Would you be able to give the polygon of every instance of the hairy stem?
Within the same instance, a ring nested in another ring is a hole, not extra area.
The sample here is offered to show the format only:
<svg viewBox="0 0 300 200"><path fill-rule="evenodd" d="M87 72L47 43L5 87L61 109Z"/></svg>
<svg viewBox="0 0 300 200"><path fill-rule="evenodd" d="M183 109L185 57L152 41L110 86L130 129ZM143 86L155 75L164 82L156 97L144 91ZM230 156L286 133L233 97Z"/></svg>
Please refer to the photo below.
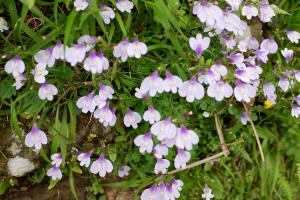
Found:
<svg viewBox="0 0 300 200"><path fill-rule="evenodd" d="M219 137L223 152L227 152L223 155L227 156L229 151L228 150L224 137L220 122L220 120L218 114L214 114L216 127L217 131Z"/></svg>
<svg viewBox="0 0 300 200"><path fill-rule="evenodd" d="M260 153L262 161L264 162L265 161L264 154L262 149L261 142L260 142L258 134L255 126L254 123L251 118L247 105L243 102L243 105L248 116L249 120L250 123L253 131L256 138L257 144L259 148Z"/></svg>

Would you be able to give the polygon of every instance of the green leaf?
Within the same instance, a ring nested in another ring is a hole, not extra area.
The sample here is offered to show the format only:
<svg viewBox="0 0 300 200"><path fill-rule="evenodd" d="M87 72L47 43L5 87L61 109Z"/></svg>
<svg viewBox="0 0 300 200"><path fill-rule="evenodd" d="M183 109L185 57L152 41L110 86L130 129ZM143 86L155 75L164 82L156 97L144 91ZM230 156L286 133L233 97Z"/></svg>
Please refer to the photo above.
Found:
<svg viewBox="0 0 300 200"><path fill-rule="evenodd" d="M57 151L59 144L59 132L61 124L60 125L59 116L59 111L60 109L58 105L56 112L56 115L54 124L52 128L51 129L52 140L51 149L51 154L57 153Z"/></svg>
<svg viewBox="0 0 300 200"><path fill-rule="evenodd" d="M273 4L271 6L273 10L276 14L288 15L292 15L291 14L284 10Z"/></svg>
<svg viewBox="0 0 300 200"><path fill-rule="evenodd" d="M123 38L127 36L126 28L125 27L121 17L117 12L116 14L116 19L120 27L123 34Z"/></svg>
<svg viewBox="0 0 300 200"><path fill-rule="evenodd" d="M76 141L76 118L74 110L74 104L72 100L69 100L68 104L68 108L70 116L70 141L73 143L77 142Z"/></svg>
<svg viewBox="0 0 300 200"><path fill-rule="evenodd" d="M55 180L54 182L52 179L48 187L49 190L55 187L56 185L59 181L60 180Z"/></svg>
<svg viewBox="0 0 300 200"><path fill-rule="evenodd" d="M70 45L72 43L71 36L71 31L74 30L73 25L74 22L76 17L77 13L75 9L73 9L71 13L69 15L67 19L67 22L64 34L64 44L66 45Z"/></svg>
<svg viewBox="0 0 300 200"><path fill-rule="evenodd" d="M11 185L9 179L4 179L0 184L0 195L3 195Z"/></svg>
<svg viewBox="0 0 300 200"><path fill-rule="evenodd" d="M22 3L28 7L30 9L34 6L35 2L35 0L22 0Z"/></svg>
<svg viewBox="0 0 300 200"><path fill-rule="evenodd" d="M11 121L11 126L14 130L19 140L19 141L23 143L23 138L21 129L18 124L18 122L16 110L15 106L16 106L15 102L11 102L11 116L10 123Z"/></svg>
<svg viewBox="0 0 300 200"><path fill-rule="evenodd" d="M76 200L78 200L78 197L76 191L74 182L73 171L71 170L69 170L69 178L70 188L73 195Z"/></svg>
<svg viewBox="0 0 300 200"><path fill-rule="evenodd" d="M61 146L61 152L64 159L65 160L67 156L67 150L69 134L68 131L67 114L67 107L65 107L63 113L62 119L61 132L60 142Z"/></svg>

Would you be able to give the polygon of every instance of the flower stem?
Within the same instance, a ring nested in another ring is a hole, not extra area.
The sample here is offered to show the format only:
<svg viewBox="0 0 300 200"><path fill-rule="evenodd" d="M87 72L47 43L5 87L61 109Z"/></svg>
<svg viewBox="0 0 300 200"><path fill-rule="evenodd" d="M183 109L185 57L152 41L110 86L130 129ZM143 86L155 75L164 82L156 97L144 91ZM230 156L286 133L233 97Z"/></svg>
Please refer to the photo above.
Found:
<svg viewBox="0 0 300 200"><path fill-rule="evenodd" d="M254 124L254 122L253 122L248 109L247 105L243 102L243 105L247 114L248 114L249 121L251 125L253 131L256 138L256 139L259 149L262 161L264 162L265 160L264 155L261 144L259 138L256 128Z"/></svg>
<svg viewBox="0 0 300 200"><path fill-rule="evenodd" d="M227 152L225 154L225 156L227 156L229 151L228 150L224 137L221 126L220 121L218 114L214 114L216 127L217 131L222 147L223 152Z"/></svg>

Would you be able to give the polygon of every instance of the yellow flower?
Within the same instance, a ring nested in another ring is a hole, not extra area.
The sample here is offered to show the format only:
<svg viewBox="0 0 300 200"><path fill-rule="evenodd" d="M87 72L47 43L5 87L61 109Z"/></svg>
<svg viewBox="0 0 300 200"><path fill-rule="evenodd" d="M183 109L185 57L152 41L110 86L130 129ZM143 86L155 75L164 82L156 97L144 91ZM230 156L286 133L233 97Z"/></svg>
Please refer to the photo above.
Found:
<svg viewBox="0 0 300 200"><path fill-rule="evenodd" d="M273 104L271 101L268 100L264 102L264 108L267 109L271 108Z"/></svg>

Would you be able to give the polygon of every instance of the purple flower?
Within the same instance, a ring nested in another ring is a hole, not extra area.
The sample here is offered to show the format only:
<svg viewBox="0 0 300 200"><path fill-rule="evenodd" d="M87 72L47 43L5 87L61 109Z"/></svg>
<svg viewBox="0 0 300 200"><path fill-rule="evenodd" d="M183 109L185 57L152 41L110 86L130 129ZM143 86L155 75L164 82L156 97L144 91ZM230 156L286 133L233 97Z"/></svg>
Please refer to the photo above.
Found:
<svg viewBox="0 0 300 200"><path fill-rule="evenodd" d="M47 69L46 68L46 64L44 63L39 63L35 66L34 70L31 71L31 72L33 75L34 76L34 80L38 83L45 83L46 81L45 77L48 73Z"/></svg>
<svg viewBox="0 0 300 200"><path fill-rule="evenodd" d="M176 141L176 137L172 138L166 138L160 142L162 143L160 144L164 144L169 148L171 148L175 146Z"/></svg>
<svg viewBox="0 0 300 200"><path fill-rule="evenodd" d="M134 5L131 1L127 0L117 0L116 6L119 11L122 12L126 12L131 13L131 9L133 9Z"/></svg>
<svg viewBox="0 0 300 200"><path fill-rule="evenodd" d="M104 100L111 99L113 98L114 90L111 86L106 85L102 84L100 84L99 87L99 94L103 101Z"/></svg>
<svg viewBox="0 0 300 200"><path fill-rule="evenodd" d="M127 48L129 44L128 39L126 38L115 46L113 52L114 57L119 58L120 58L122 62L123 62L127 61L128 57Z"/></svg>
<svg viewBox="0 0 300 200"><path fill-rule="evenodd" d="M256 17L258 15L258 11L256 7L254 6L252 5L254 4L249 4L245 6L242 8L242 15L247 17L247 18L249 21L252 17Z"/></svg>
<svg viewBox="0 0 300 200"><path fill-rule="evenodd" d="M56 154L51 155L51 162L52 160L51 164L57 167L59 167L61 165L62 161L62 155L58 153L54 153Z"/></svg>
<svg viewBox="0 0 300 200"><path fill-rule="evenodd" d="M205 187L203 190L204 193L202 194L202 198L205 198L205 200L210 200L215 197L214 196L212 193L212 191L206 184Z"/></svg>
<svg viewBox="0 0 300 200"><path fill-rule="evenodd" d="M195 145L199 143L199 138L197 134L193 131L188 129L184 126L183 125L179 128L177 128L176 142L176 146L181 149L187 148L185 149L190 150L192 149L192 145Z"/></svg>
<svg viewBox="0 0 300 200"><path fill-rule="evenodd" d="M182 85L182 81L180 77L173 75L171 72L167 71L166 74L166 79L164 81L164 90L165 92L169 92L171 91L172 93L176 93L178 88Z"/></svg>
<svg viewBox="0 0 300 200"><path fill-rule="evenodd" d="M286 30L287 36L289 40L293 43L299 44L298 43L298 42L300 38L300 33L295 31L290 30Z"/></svg>
<svg viewBox="0 0 300 200"><path fill-rule="evenodd" d="M28 147L34 147L37 153L41 148L42 144L47 144L47 137L45 133L43 131L39 130L36 124L34 124L30 132L26 135L25 140L25 145Z"/></svg>
<svg viewBox="0 0 300 200"><path fill-rule="evenodd" d="M5 72L9 74L12 74L15 78L18 74L22 74L25 70L25 65L23 61L22 61L18 55L14 57L5 64Z"/></svg>
<svg viewBox="0 0 300 200"><path fill-rule="evenodd" d="M76 105L79 109L81 109L83 113L91 112L92 113L94 112L96 105L94 99L93 92L89 93L88 95L81 97L77 100Z"/></svg>
<svg viewBox="0 0 300 200"><path fill-rule="evenodd" d="M169 166L170 166L170 162L166 159L159 159L158 157L156 164L155 163L154 173L157 174L161 173L164 174L166 173Z"/></svg>
<svg viewBox="0 0 300 200"><path fill-rule="evenodd" d="M179 179L177 180L174 179L172 182L172 187L173 195L172 193L173 198L179 198L180 196L180 191L182 190L182 186L185 184L180 180Z"/></svg>
<svg viewBox="0 0 300 200"><path fill-rule="evenodd" d="M232 96L233 92L232 86L227 83L222 82L224 81L217 81L216 83L210 84L207 90L207 95L210 97L214 98L218 101L222 101L224 98L228 98Z"/></svg>
<svg viewBox="0 0 300 200"><path fill-rule="evenodd" d="M86 58L83 66L86 71L90 71L93 74L100 73L104 70L104 66L106 68L108 68L109 63L107 59L102 55L102 57L96 55L95 51L91 51L89 57Z"/></svg>
<svg viewBox="0 0 300 200"><path fill-rule="evenodd" d="M164 144L158 144L154 147L153 152L154 156L157 158L162 158L164 156L168 155L168 147Z"/></svg>
<svg viewBox="0 0 300 200"><path fill-rule="evenodd" d="M152 125L151 130L152 133L157 136L158 140L162 141L163 140L167 138L170 139L174 138L176 135L176 126L172 123L171 118L167 118L163 120L155 123Z"/></svg>
<svg viewBox="0 0 300 200"><path fill-rule="evenodd" d="M98 122L100 122L104 124L110 124L114 117L114 115L112 111L110 109L108 104L107 104L102 108L100 108L96 109L94 113L94 117L100 121Z"/></svg>
<svg viewBox="0 0 300 200"><path fill-rule="evenodd" d="M264 62L262 63L267 63L268 59L268 52L261 50L256 50L254 53L257 57L259 61Z"/></svg>
<svg viewBox="0 0 300 200"><path fill-rule="evenodd" d="M57 95L58 91L56 87L52 84L44 83L42 83L40 88L38 92L38 95L41 100L49 99L47 100L51 101L53 100L53 96Z"/></svg>
<svg viewBox="0 0 300 200"><path fill-rule="evenodd" d="M276 103L276 99L277 97L275 93L276 89L274 85L271 83L267 83L263 85L263 92L265 97L274 104Z"/></svg>
<svg viewBox="0 0 300 200"><path fill-rule="evenodd" d="M224 37L221 38L220 43L225 45L227 49L233 49L236 45L236 41L231 37L229 37L225 36L227 37L222 38Z"/></svg>
<svg viewBox="0 0 300 200"><path fill-rule="evenodd" d="M288 64L289 60L290 62L293 57L293 52L294 54L293 50L288 50L286 47L283 51L282 49L281 52L285 59Z"/></svg>
<svg viewBox="0 0 300 200"><path fill-rule="evenodd" d="M297 96L293 98L295 99L293 99L295 103L296 102L300 107L300 95Z"/></svg>
<svg viewBox="0 0 300 200"><path fill-rule="evenodd" d="M223 65L222 64L220 61L218 61L212 66L211 66L210 70L215 74L216 74L223 77L227 75L227 68Z"/></svg>
<svg viewBox="0 0 300 200"><path fill-rule="evenodd" d="M129 57L131 57L140 58L141 56L146 54L148 49L145 43L141 42L137 39L136 39L134 40L132 41L134 42L129 43L127 47L127 53Z"/></svg>
<svg viewBox="0 0 300 200"><path fill-rule="evenodd" d="M234 89L234 93L235 97L239 102L242 101L249 103L251 100L252 97L253 99L256 95L256 87L255 87L250 84L245 83L240 81L237 81L236 86Z"/></svg>
<svg viewBox="0 0 300 200"><path fill-rule="evenodd" d="M140 88L142 91L149 92L150 96L152 96L152 97L156 95L156 93L162 93L164 89L164 83L163 79L159 76L157 71L155 71L150 75L152 76L149 76L144 79L141 84L141 88Z"/></svg>
<svg viewBox="0 0 300 200"><path fill-rule="evenodd" d="M294 106L296 105L292 106L291 113L292 116L296 118L298 118L300 115L300 106Z"/></svg>
<svg viewBox="0 0 300 200"><path fill-rule="evenodd" d="M263 40L260 46L262 51L264 51L268 53L272 54L276 53L278 49L278 45L277 44L273 38L269 39L267 39Z"/></svg>
<svg viewBox="0 0 300 200"><path fill-rule="evenodd" d="M41 50L34 55L34 60L38 63L42 63L46 64L49 67L53 67L55 62L55 58L52 54L52 52L53 48L51 47L50 47L45 50Z"/></svg>
<svg viewBox="0 0 300 200"><path fill-rule="evenodd" d="M162 196L156 185L151 186L153 187L144 190L141 195L141 200L160 200L164 198Z"/></svg>
<svg viewBox="0 0 300 200"><path fill-rule="evenodd" d="M131 125L135 130L138 126L138 123L140 123L142 119L139 113L133 111L129 109L128 108L127 113L124 117L124 124L126 127L130 127Z"/></svg>
<svg viewBox="0 0 300 200"><path fill-rule="evenodd" d="M182 150L184 149L178 149L178 152L176 156L174 161L174 165L176 169L180 168L184 168L186 167L186 163L191 159L191 156L189 152L187 151Z"/></svg>
<svg viewBox="0 0 300 200"><path fill-rule="evenodd" d="M161 115L160 114L153 106L149 106L148 110L143 114L143 117L144 121L148 121L151 125L152 124L160 120L161 119Z"/></svg>
<svg viewBox="0 0 300 200"><path fill-rule="evenodd" d="M294 74L295 72L295 78L299 83L300 81L300 70L295 70Z"/></svg>
<svg viewBox="0 0 300 200"><path fill-rule="evenodd" d="M243 64L244 60L244 55L241 53L236 53L238 54L233 54L229 56L228 57L229 60L234 64L238 66L241 66L239 65Z"/></svg>
<svg viewBox="0 0 300 200"><path fill-rule="evenodd" d="M109 7L104 5L101 5L100 7L101 11L99 13L105 24L109 24L111 21L111 20L115 18L115 14L112 8Z"/></svg>
<svg viewBox="0 0 300 200"><path fill-rule="evenodd" d="M65 56L66 61L70 63L72 65L70 66L74 66L78 63L84 62L83 61L86 55L86 47L82 44L78 44L71 47L66 47Z"/></svg>
<svg viewBox="0 0 300 200"><path fill-rule="evenodd" d="M243 125L246 125L247 123L250 119L247 112L243 112L241 116L241 121Z"/></svg>
<svg viewBox="0 0 300 200"><path fill-rule="evenodd" d="M82 166L89 167L90 163L90 158L93 152L91 149L90 151L89 151L85 153L80 153L77 157L78 161L80 161L80 166Z"/></svg>
<svg viewBox="0 0 300 200"><path fill-rule="evenodd" d="M134 139L134 143L138 148L139 146L139 149L140 153L144 154L145 152L150 153L152 152L153 147L152 134L153 133L149 132L144 135L140 135L138 136Z"/></svg>
<svg viewBox="0 0 300 200"><path fill-rule="evenodd" d="M261 21L267 23L265 22L270 22L272 17L276 16L275 15L274 11L273 10L270 5L266 4L262 4L258 7L260 8L260 12L259 17Z"/></svg>
<svg viewBox="0 0 300 200"><path fill-rule="evenodd" d="M196 99L199 100L203 98L205 93L204 90L203 86L199 83L197 81L194 75L190 80L184 82L181 87L180 87L178 92L181 97L186 97L186 99L188 102L192 102Z"/></svg>
<svg viewBox="0 0 300 200"><path fill-rule="evenodd" d="M84 35L82 36L77 40L78 44L81 44L85 46L85 48L86 52L90 51L93 47L94 49L94 47L96 43L98 38L93 36L88 35Z"/></svg>
<svg viewBox="0 0 300 200"><path fill-rule="evenodd" d="M148 97L147 92L149 92L145 89L147 88L135 88L135 97L139 98L140 99L145 99L145 101Z"/></svg>
<svg viewBox="0 0 300 200"><path fill-rule="evenodd" d="M89 3L88 0L75 0L74 2L74 6L77 12L78 11L84 10L88 7Z"/></svg>
<svg viewBox="0 0 300 200"><path fill-rule="evenodd" d="M114 126L116 123L117 118L116 117L116 113L115 115L116 110L114 109L111 110L112 116L112 117L110 121L104 121L102 124L106 127L110 126Z"/></svg>
<svg viewBox="0 0 300 200"><path fill-rule="evenodd" d="M193 13L194 15L198 15L197 16L200 21L200 22L205 23L209 26L214 26L219 22L222 17L223 12L218 6L214 5L211 3L206 1L202 2L200 2L196 1L195 3L194 1Z"/></svg>
<svg viewBox="0 0 300 200"><path fill-rule="evenodd" d="M288 88L289 90L290 83L288 79L284 77L280 76L279 79L278 86L285 92L287 92Z"/></svg>
<svg viewBox="0 0 300 200"><path fill-rule="evenodd" d="M62 173L60 169L58 168L60 167L54 166L53 167L47 170L47 176L51 177L52 181L59 180L62 178Z"/></svg>
<svg viewBox="0 0 300 200"><path fill-rule="evenodd" d="M202 34L198 33L196 37L197 38L191 37L189 40L189 44L192 50L194 50L196 53L197 57L200 57L205 50L209 47L210 42L210 38L208 37L203 37L202 39Z"/></svg>
<svg viewBox="0 0 300 200"><path fill-rule="evenodd" d="M129 171L132 169L128 166L126 165L122 166L121 166L118 171L118 176L121 177L121 178L129 175Z"/></svg>
<svg viewBox="0 0 300 200"><path fill-rule="evenodd" d="M52 53L52 57L55 59L59 59L64 60L65 58L65 50L64 43L63 45L60 41L56 43L56 44L53 48Z"/></svg>
<svg viewBox="0 0 300 200"><path fill-rule="evenodd" d="M15 89L18 90L22 87L23 87L24 83L25 85L26 78L24 74L19 74L13 78L15 78L15 83L12 85L17 88Z"/></svg>
<svg viewBox="0 0 300 200"><path fill-rule="evenodd" d="M101 178L102 177L105 177L106 173L111 173L113 171L113 167L112 162L105 158L103 154L101 154L98 159L93 162L90 169L91 173L95 174L99 174Z"/></svg>
<svg viewBox="0 0 300 200"><path fill-rule="evenodd" d="M224 0L231 6L232 10L238 10L242 2L242 0Z"/></svg>

